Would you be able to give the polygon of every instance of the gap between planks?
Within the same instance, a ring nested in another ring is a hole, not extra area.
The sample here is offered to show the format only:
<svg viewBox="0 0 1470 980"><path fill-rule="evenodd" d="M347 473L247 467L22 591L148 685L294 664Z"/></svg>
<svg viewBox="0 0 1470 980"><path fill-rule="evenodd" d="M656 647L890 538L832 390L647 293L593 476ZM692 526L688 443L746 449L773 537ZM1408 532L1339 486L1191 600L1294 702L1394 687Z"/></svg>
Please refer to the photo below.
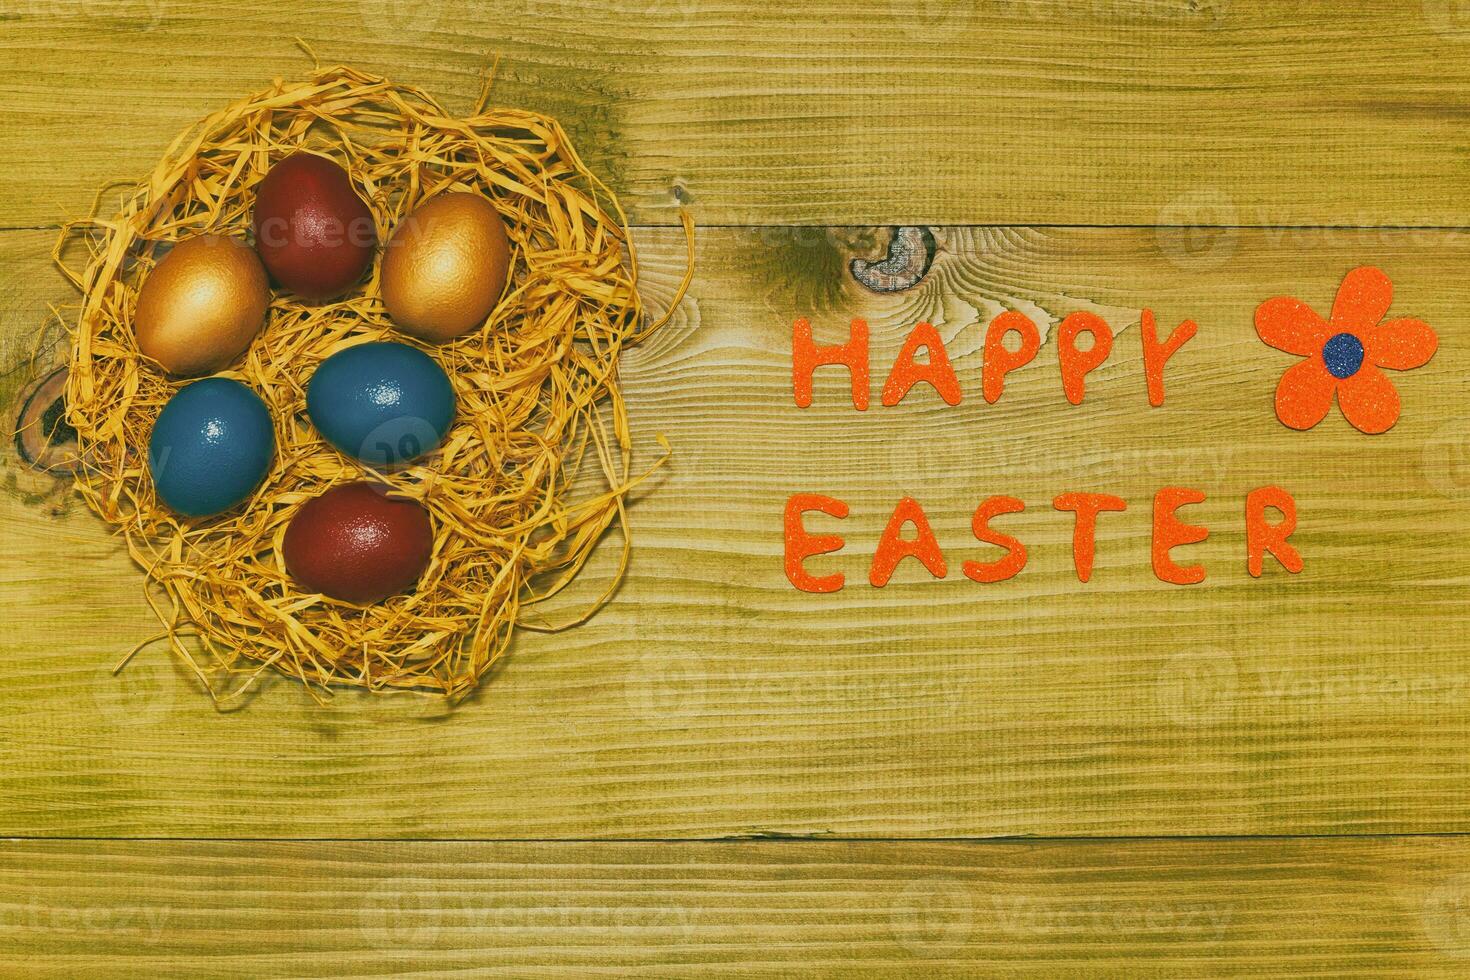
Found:
<svg viewBox="0 0 1470 980"><path fill-rule="evenodd" d="M1244 231L1362 231L1410 232L1417 231L1452 233L1470 232L1470 225L1396 225L1264 224L1138 224L1116 223L1111 224L1024 222L992 223L944 222L897 222L886 224L858 224L843 222L819 223L708 223L695 221L695 230L736 230L758 228L810 228L857 229L896 226L965 229L1025 230L1030 229L1073 230L1147 230L1156 229ZM63 226L57 224L21 226L0 225L0 233L19 233L48 231L59 232ZM659 231L680 229L679 222L653 224L643 223L626 225L628 231Z"/></svg>
<svg viewBox="0 0 1470 980"><path fill-rule="evenodd" d="M1470 832L1423 832L1356 834L1130 835L1106 836L1047 836L943 837L762 834L703 837L589 837L543 838L485 837L366 837L134 836L0 836L0 845L27 843L69 843L106 842L145 844L375 844L398 845L683 845L819 844L965 845L976 846L1085 845L1159 842L1207 844L1211 843L1315 841L1387 842L1401 840L1460 840L1470 838Z"/></svg>

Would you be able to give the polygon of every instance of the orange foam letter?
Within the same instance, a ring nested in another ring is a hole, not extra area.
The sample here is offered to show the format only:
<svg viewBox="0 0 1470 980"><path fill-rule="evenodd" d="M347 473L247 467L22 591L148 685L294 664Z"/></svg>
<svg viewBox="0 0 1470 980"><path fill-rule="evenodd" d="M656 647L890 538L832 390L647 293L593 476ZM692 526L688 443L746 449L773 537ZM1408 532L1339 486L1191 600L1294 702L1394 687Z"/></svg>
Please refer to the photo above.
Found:
<svg viewBox="0 0 1470 980"><path fill-rule="evenodd" d="M1163 404L1165 395L1163 376L1165 365L1175 352L1197 334L1197 325L1191 320L1183 321L1162 344L1158 341L1155 316L1151 310L1143 309L1141 315L1141 328L1148 395L1151 406L1158 407Z"/></svg>
<svg viewBox="0 0 1470 980"><path fill-rule="evenodd" d="M1246 498L1246 533L1248 573L1256 578L1262 575L1265 552L1270 552L1288 572L1295 574L1301 571L1304 563L1299 551L1286 540L1296 528L1297 518L1294 499L1287 491L1275 486L1266 486L1251 491ZM1284 515L1280 524L1267 524L1265 511L1272 507Z"/></svg>
<svg viewBox="0 0 1470 980"><path fill-rule="evenodd" d="M1014 537L993 531L988 526L989 519L998 515L1023 512L1025 508L1022 500L1008 496L992 496L983 502L974 513L972 520L972 529L975 537L983 542L1000 546L1007 549L1007 554L996 561L985 563L967 561L963 562L963 573L975 582L990 583L1006 580L1018 574L1025 566L1027 559L1027 551L1023 544Z"/></svg>
<svg viewBox="0 0 1470 980"><path fill-rule="evenodd" d="M942 579L948 574L946 564L933 532L921 507L913 498L905 497L899 503L881 537L872 562L869 579L873 586L882 587L887 584L896 566L903 557L912 556L918 558L934 577ZM908 523L914 524L917 534L915 540L910 541L899 537L903 526Z"/></svg>
<svg viewBox="0 0 1470 980"><path fill-rule="evenodd" d="M1030 318L1016 311L1006 311L994 318L988 327L984 343L984 361L982 369L982 383L984 399L989 403L995 403L1003 394L1005 375L1031 361L1040 349L1040 337L1036 326ZM1009 331L1016 331L1021 337L1021 348L1013 353L1004 348L1003 339Z"/></svg>
<svg viewBox="0 0 1470 980"><path fill-rule="evenodd" d="M1065 317L1058 328L1058 348L1064 393L1070 404L1079 405L1083 401L1086 375L1107 360L1113 345L1113 334L1109 326L1100 316L1080 310ZM1093 346L1085 352L1076 348L1076 336L1084 331L1093 337Z"/></svg>
<svg viewBox="0 0 1470 980"><path fill-rule="evenodd" d="M841 535L812 535L806 532L802 519L805 512L818 511L840 519L848 517L849 508L842 500L817 494L794 494L789 498L785 510L785 573L791 583L801 591L816 593L831 593L842 588L845 580L842 572L820 577L813 577L805 571L803 563L806 558L839 550L845 543Z"/></svg>
<svg viewBox="0 0 1470 980"><path fill-rule="evenodd" d="M1074 565L1080 582L1087 583L1091 577L1095 554L1095 533L1097 516L1101 511L1120 512L1126 510L1126 501L1113 495L1069 492L1054 498L1054 508L1060 511L1070 511L1076 514L1073 539Z"/></svg>
<svg viewBox="0 0 1470 980"><path fill-rule="evenodd" d="M1207 539L1209 533L1206 527L1183 524L1175 515L1175 510L1181 506L1203 502L1207 498L1203 492L1189 488L1165 487L1155 495L1153 516L1152 563L1156 577L1167 583L1181 585L1196 584L1205 580L1205 568L1201 565L1182 567L1174 563L1169 556L1170 550L1176 546L1201 542Z"/></svg>
<svg viewBox="0 0 1470 980"><path fill-rule="evenodd" d="M851 374L853 406L860 411L867 409L869 401L869 329L865 320L854 318L851 323L849 340L846 344L821 347L815 345L809 319L799 318L793 322L792 367L795 402L798 407L805 408L811 406L814 369L819 366L840 364L847 365Z"/></svg>
<svg viewBox="0 0 1470 980"><path fill-rule="evenodd" d="M959 383L937 330L930 323L920 322L914 328L897 358L884 386L880 402L885 406L893 406L898 404L916 382L928 382L951 407L960 403L962 397ZM928 353L928 364L920 364L914 360L918 347L924 347Z"/></svg>

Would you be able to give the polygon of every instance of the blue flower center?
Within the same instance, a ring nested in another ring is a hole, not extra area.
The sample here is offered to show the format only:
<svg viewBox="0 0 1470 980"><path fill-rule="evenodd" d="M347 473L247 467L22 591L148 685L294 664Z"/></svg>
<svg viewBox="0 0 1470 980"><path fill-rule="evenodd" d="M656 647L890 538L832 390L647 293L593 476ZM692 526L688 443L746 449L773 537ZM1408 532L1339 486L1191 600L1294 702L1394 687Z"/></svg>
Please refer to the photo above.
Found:
<svg viewBox="0 0 1470 980"><path fill-rule="evenodd" d="M1362 366L1364 351L1361 341L1351 333L1339 333L1330 338L1324 346L1322 353L1324 363L1330 374L1339 379L1346 379L1357 373Z"/></svg>

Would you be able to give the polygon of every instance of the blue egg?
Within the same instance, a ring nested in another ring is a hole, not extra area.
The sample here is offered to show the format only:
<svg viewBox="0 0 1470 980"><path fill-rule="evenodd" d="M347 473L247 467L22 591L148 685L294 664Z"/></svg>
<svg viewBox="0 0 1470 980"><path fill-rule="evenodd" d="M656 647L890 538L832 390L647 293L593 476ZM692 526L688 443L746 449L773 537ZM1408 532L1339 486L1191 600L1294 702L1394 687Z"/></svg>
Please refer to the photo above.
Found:
<svg viewBox="0 0 1470 980"><path fill-rule="evenodd" d="M157 495L173 510L186 516L201 517L220 513L247 499L267 473L274 453L274 435L270 415L263 401L245 385L226 378L206 378L183 387L166 403L155 424L149 441L149 465Z"/></svg>
<svg viewBox="0 0 1470 980"><path fill-rule="evenodd" d="M323 360L308 384L306 404L312 422L325 439L342 452L379 469L406 463L438 447L455 415L455 395L448 377L432 357L416 348L397 342L372 342L342 350Z"/></svg>

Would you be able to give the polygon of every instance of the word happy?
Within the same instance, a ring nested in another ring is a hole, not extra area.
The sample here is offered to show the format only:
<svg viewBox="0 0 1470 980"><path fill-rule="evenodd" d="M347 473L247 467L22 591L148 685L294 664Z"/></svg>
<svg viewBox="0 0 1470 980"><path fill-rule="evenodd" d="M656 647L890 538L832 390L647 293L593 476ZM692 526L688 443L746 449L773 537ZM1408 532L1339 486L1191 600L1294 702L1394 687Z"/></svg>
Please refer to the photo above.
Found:
<svg viewBox="0 0 1470 980"><path fill-rule="evenodd" d="M853 319L847 343L821 347L814 342L810 321L803 318L794 322L792 351L793 385L796 405L804 409L813 403L813 378L816 367L827 365L846 367L850 373L853 406L860 411L868 409L870 396L869 327L863 319ZM911 331L882 388L881 403L887 407L896 406L918 382L928 383L951 407L962 400L960 384L936 328L922 321ZM1070 314L1058 325L1056 342L1063 391L1069 403L1080 406L1085 396L1085 377L1108 359L1113 347L1114 332L1100 316L1086 311ZM986 331L983 348L982 393L986 401L994 404L1003 394L1007 374L1031 362L1040 350L1041 340L1037 326L1028 316L1009 310L993 318ZM1156 319L1150 309L1141 312L1144 368L1150 404L1157 407L1164 403L1164 369L1169 359L1198 332L1196 323L1186 320L1162 342L1157 337ZM1011 351L1004 345L1008 335L1019 337L1019 350ZM1089 349L1080 349L1077 340L1084 333L1093 339ZM919 349L927 350L927 364L916 359Z"/></svg>

